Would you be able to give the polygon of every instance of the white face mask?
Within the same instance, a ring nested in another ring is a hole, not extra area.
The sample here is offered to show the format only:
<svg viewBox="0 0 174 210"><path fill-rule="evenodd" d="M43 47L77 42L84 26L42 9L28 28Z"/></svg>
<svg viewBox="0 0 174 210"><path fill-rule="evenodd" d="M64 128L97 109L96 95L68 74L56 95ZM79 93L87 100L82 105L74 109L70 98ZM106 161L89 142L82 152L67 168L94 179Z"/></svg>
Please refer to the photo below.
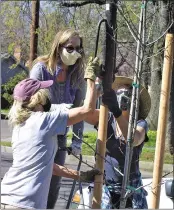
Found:
<svg viewBox="0 0 174 210"><path fill-rule="evenodd" d="M116 93L119 106L122 111L125 111L130 110L131 100L132 91L124 88L122 88L118 90L117 89Z"/></svg>
<svg viewBox="0 0 174 210"><path fill-rule="evenodd" d="M77 59L82 57L80 53L76 52L75 49L72 53L68 53L66 49L67 48L63 48L62 53L60 55L61 59L64 64L68 66L73 65L76 63Z"/></svg>

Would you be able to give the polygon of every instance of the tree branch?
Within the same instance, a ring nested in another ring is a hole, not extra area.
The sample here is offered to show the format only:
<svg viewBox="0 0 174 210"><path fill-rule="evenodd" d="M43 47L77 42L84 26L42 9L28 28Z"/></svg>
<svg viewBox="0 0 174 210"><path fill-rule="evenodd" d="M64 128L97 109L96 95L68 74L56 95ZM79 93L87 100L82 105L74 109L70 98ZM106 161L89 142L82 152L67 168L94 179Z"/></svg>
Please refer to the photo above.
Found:
<svg viewBox="0 0 174 210"><path fill-rule="evenodd" d="M99 5L103 5L106 4L106 0L90 0L86 1L82 1L78 3L74 2L72 4L70 0L69 4L68 2L60 3L61 6L68 7L78 7L93 3L95 3Z"/></svg>
<svg viewBox="0 0 174 210"><path fill-rule="evenodd" d="M116 67L114 71L114 75L116 72L117 74L119 69L126 61L126 59L128 55L128 51L125 56L122 56L121 54L121 59L119 63Z"/></svg>
<svg viewBox="0 0 174 210"><path fill-rule="evenodd" d="M124 12L123 12L121 7L118 6L117 8L120 13L124 19L129 29L129 30L131 33L136 42L139 40L138 36L137 35L133 29L131 25L129 20L125 17Z"/></svg>
<svg viewBox="0 0 174 210"><path fill-rule="evenodd" d="M167 34L165 33L169 33L168 32L174 23L174 21L172 21L172 22L162 35L152 42L145 45L148 46L154 44L156 42L164 36Z"/></svg>

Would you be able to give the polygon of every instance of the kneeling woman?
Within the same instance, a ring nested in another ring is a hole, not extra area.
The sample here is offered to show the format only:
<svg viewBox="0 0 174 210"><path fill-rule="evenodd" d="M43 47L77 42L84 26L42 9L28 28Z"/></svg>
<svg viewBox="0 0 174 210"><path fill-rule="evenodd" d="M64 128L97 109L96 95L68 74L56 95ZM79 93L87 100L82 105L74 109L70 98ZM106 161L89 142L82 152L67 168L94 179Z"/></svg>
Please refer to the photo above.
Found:
<svg viewBox="0 0 174 210"><path fill-rule="evenodd" d="M51 106L49 99L49 91L44 88L48 88L53 84L53 80L43 81L28 79L22 81L14 88L14 102L9 114L9 119L14 127L12 137L13 160L13 164L3 178L1 185L1 208L10 208L45 209L47 204L47 200L50 182L52 174L89 182L93 181L96 174L100 174L98 170L93 170L86 172L79 172L54 164L54 160L56 149L56 143L53 137L55 135L63 135L66 131L67 126L71 125L84 120L88 114L93 112L95 108L95 82L97 68L94 67L92 61L85 70L85 79L87 79L87 89L86 98L82 107L75 108L70 110L62 107L61 105L57 105L57 108L53 111L48 112Z"/></svg>

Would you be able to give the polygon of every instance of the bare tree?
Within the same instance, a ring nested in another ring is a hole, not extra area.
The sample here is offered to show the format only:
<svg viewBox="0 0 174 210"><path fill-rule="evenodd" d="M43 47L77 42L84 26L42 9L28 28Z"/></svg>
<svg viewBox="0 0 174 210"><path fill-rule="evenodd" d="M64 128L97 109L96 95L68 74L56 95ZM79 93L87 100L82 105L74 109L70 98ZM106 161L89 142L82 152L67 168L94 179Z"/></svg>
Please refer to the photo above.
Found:
<svg viewBox="0 0 174 210"><path fill-rule="evenodd" d="M164 47L164 39L165 37L163 33L164 32L168 33L168 30L171 26L172 21L169 17L171 6L170 1L160 1L159 4L159 10L157 22L159 23L159 28L156 29L156 32L155 37L157 40L153 44L153 56L151 62L151 76L150 93L152 102L151 105L151 110L149 114L148 121L150 125L150 129L155 130L157 129L158 115L159 110L160 92L161 88L162 72L163 63ZM156 38L159 37L159 34L163 34L160 38Z"/></svg>

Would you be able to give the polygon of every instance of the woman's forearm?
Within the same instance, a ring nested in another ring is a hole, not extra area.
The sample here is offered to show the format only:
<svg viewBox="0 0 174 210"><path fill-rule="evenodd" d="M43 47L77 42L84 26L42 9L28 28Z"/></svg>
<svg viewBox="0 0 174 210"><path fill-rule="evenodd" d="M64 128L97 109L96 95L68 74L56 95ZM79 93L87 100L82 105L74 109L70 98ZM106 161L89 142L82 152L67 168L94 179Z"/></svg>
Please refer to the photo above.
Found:
<svg viewBox="0 0 174 210"><path fill-rule="evenodd" d="M79 172L75 170L67 168L63 166L61 166L57 164L54 163L53 168L53 175L64 177L73 179L78 180L79 178Z"/></svg>
<svg viewBox="0 0 174 210"><path fill-rule="evenodd" d="M125 141L127 141L128 127L129 122L125 119L123 115L122 115L118 118L116 118L116 120L125 139ZM137 145L141 144L145 137L145 132L144 128L142 128L138 126L137 125L134 135L134 140L133 145L135 146L139 146Z"/></svg>
<svg viewBox="0 0 174 210"><path fill-rule="evenodd" d="M95 110L96 104L96 95L95 82L89 79L87 81L87 90L84 102L84 106L85 108L90 110L93 111Z"/></svg>
<svg viewBox="0 0 174 210"><path fill-rule="evenodd" d="M127 141L128 126L128 122L122 114L120 117L116 118L116 120L122 133L124 137L125 141Z"/></svg>

